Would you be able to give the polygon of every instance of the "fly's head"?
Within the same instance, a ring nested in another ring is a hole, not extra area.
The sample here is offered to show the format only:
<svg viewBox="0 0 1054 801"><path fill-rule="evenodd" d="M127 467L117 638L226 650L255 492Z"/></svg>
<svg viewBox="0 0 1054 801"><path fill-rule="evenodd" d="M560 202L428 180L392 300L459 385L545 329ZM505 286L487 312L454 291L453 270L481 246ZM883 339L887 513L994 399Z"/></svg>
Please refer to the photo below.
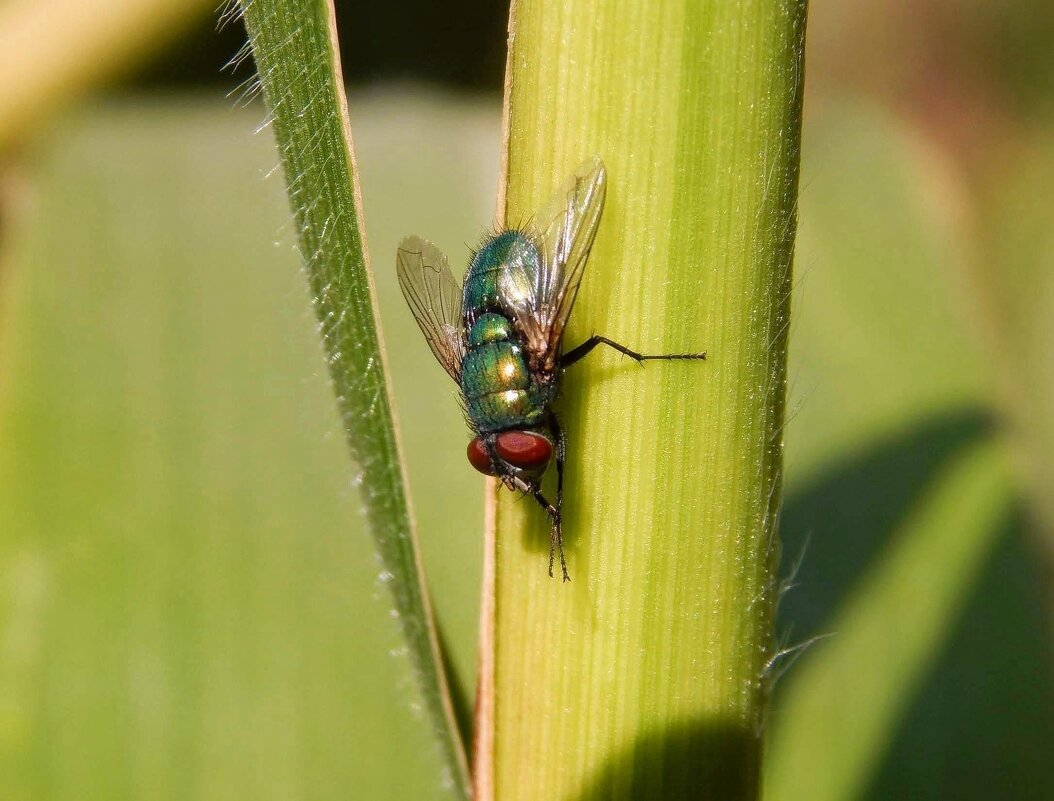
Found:
<svg viewBox="0 0 1054 801"><path fill-rule="evenodd" d="M486 475L498 477L514 488L536 487L551 460L554 450L553 442L541 432L530 430L520 430L475 437L468 445L467 453L470 463L480 472Z"/></svg>

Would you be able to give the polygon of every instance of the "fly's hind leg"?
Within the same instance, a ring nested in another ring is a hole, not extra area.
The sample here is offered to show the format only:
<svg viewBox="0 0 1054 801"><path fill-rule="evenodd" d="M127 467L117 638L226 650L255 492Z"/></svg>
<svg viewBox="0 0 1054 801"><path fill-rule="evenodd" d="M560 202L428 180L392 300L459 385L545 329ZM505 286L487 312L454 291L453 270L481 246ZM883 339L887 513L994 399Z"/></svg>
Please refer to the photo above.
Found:
<svg viewBox="0 0 1054 801"><path fill-rule="evenodd" d="M593 335L586 341L564 354L560 361L560 369L565 369L579 361L601 344L606 345L640 363L649 360L706 360L706 352L682 354L668 354L650 355L638 353L621 344L602 336Z"/></svg>

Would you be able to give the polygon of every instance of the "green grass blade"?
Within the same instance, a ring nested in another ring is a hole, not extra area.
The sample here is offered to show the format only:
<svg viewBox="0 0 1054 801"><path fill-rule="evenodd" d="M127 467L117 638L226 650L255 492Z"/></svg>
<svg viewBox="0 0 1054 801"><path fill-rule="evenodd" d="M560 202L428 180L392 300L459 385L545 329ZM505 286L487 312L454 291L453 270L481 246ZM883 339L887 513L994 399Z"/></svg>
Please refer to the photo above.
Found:
<svg viewBox="0 0 1054 801"><path fill-rule="evenodd" d="M464 789L467 785L467 765L455 721L414 537L375 312L376 306L363 233L350 131L340 73L332 4L323 0L246 0L242 6L263 91L269 108L299 235L299 240L337 398L352 455L361 469L361 487L368 520L388 572L398 617L416 663L431 719L454 781Z"/></svg>
<svg viewBox="0 0 1054 801"><path fill-rule="evenodd" d="M771 739L765 796L768 801L846 801L861 797L925 671L951 631L951 625L1006 521L1014 494L1002 452L987 442L952 460L897 533L889 550L871 569L832 624L830 637L817 645L791 677L779 709Z"/></svg>
<svg viewBox="0 0 1054 801"><path fill-rule="evenodd" d="M709 351L706 364L651 363L644 370L610 351L598 351L568 374L558 409L570 438L564 511L571 585L547 577L548 525L538 509L501 491L497 515L493 781L497 798L683 798L705 791L713 798L744 799L756 797L765 696L762 672L770 653L774 514L779 498L790 265L795 223L805 3L770 0L615 4L584 1L558 4L526 1L514 5L508 127L507 223L527 220L577 164L594 153L606 161L610 175L606 210L566 340L571 347L596 331L645 353Z"/></svg>

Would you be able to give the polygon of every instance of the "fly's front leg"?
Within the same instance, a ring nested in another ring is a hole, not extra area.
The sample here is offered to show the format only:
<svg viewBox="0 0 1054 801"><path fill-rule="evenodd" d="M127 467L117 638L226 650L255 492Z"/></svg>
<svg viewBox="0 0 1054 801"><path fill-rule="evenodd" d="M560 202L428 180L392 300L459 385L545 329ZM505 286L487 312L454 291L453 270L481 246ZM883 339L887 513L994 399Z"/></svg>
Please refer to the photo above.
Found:
<svg viewBox="0 0 1054 801"><path fill-rule="evenodd" d="M553 578L554 552L559 552L563 581L570 581L563 552L562 541L561 510L553 506L545 497L537 485L532 485L517 476L508 476L509 480L514 488L532 496L549 516L551 521L550 540L550 559L549 576Z"/></svg>
<svg viewBox="0 0 1054 801"><path fill-rule="evenodd" d="M531 486L511 473L505 471L502 467L503 463L497 453L495 441L494 437L488 437L484 442L484 447L491 461L493 473L502 483L505 487L511 491L518 491L528 494L532 494L532 490Z"/></svg>
<svg viewBox="0 0 1054 801"><path fill-rule="evenodd" d="M558 553L562 574L562 581L567 582L571 580L568 572L563 549L561 511L559 505L554 508L536 488L532 494L541 506L545 508L551 519L550 542L549 577L553 578L554 551Z"/></svg>
<svg viewBox="0 0 1054 801"><path fill-rule="evenodd" d="M559 553L564 582L570 580L566 566L562 538L562 509L564 470L566 455L566 436L558 421L555 413L550 413L548 422L550 431L556 444L557 494L557 500L556 504L558 519L556 529L555 546ZM549 574L551 578L553 574L553 542L551 541Z"/></svg>
<svg viewBox="0 0 1054 801"><path fill-rule="evenodd" d="M683 354L668 354L650 355L638 353L621 344L602 336L594 335L587 340L566 353L561 357L560 364L561 369L566 369L582 359L598 346L604 344L640 363L649 360L706 360L706 352Z"/></svg>

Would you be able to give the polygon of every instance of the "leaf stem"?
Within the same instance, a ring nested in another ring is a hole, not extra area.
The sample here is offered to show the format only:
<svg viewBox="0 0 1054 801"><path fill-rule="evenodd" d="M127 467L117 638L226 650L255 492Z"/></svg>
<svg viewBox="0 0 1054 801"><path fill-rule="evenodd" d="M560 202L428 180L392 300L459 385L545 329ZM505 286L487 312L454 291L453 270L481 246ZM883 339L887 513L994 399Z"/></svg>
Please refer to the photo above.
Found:
<svg viewBox="0 0 1054 801"><path fill-rule="evenodd" d="M611 353L595 352L568 376L557 410L570 437L564 512L567 549L573 582L564 586L546 576L547 522L531 505L497 492L492 764L476 766L492 773L496 798L683 798L706 791L721 799L752 799L758 795L761 735L767 692L763 674L771 652L775 522L780 495L787 325L798 172L805 1L761 0L610 4L598 0L518 1L513 11L508 98L507 224L528 219L581 160L598 154L609 166L608 203L566 339L568 349L596 332L649 354L709 351L706 363L651 362L642 370Z"/></svg>

